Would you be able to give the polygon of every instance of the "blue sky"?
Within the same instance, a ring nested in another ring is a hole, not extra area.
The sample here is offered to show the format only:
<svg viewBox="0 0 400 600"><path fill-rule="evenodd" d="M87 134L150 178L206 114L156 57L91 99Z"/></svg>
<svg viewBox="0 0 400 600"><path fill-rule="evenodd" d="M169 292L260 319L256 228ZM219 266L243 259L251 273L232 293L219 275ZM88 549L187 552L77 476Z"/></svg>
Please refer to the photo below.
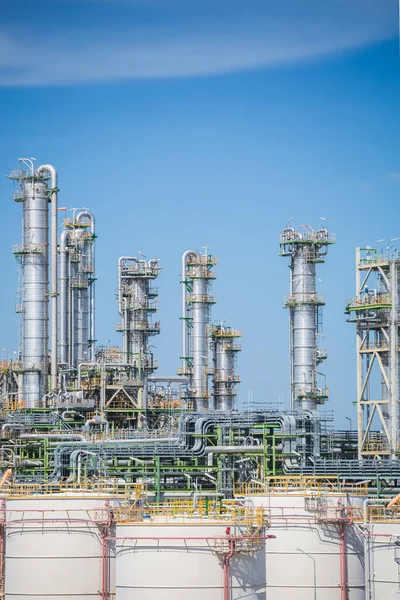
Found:
<svg viewBox="0 0 400 600"><path fill-rule="evenodd" d="M155 341L161 374L175 373L180 353L180 256L186 248L207 246L220 258L214 290L218 302L213 313L216 320L225 319L244 332L238 369L243 381L238 395L245 400L251 388L255 401L276 401L280 393L288 404L288 314L281 307L289 286L286 260L279 257L278 235L288 218L318 226L322 215L339 239L319 271L321 293L328 295L323 321L329 358L325 366L332 399L325 409L335 410L338 426L348 426L343 416L355 417L355 331L345 320L344 305L355 289L355 246L400 236L399 214L400 170L400 97L397 0L300 0L85 0L15 0L4 9L0 26L0 161L4 175L16 166L18 156L32 156L55 165L59 172L60 206L89 206L97 217L97 336L99 343L118 342L115 294L117 257L140 252L160 258L163 270L159 280L162 333ZM12 247L21 237L21 208L12 201L12 184L5 178L0 179L3 225L0 241L2 282L0 325L0 345L10 353L18 346L18 319L13 313L17 283Z"/></svg>

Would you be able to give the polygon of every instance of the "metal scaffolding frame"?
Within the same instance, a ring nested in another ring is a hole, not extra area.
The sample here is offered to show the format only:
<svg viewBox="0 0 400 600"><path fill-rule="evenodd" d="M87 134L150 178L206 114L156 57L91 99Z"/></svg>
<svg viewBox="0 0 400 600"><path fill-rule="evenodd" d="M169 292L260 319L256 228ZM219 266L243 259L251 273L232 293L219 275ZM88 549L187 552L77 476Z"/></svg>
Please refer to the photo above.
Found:
<svg viewBox="0 0 400 600"><path fill-rule="evenodd" d="M347 301L346 312L349 316L348 321L356 324L357 378L357 404L358 446L359 458L388 456L392 458L398 457L400 448L399 416L399 290L400 254L396 252L389 254L381 254L374 248L356 248L356 296ZM381 429L379 438L371 428L378 422Z"/></svg>

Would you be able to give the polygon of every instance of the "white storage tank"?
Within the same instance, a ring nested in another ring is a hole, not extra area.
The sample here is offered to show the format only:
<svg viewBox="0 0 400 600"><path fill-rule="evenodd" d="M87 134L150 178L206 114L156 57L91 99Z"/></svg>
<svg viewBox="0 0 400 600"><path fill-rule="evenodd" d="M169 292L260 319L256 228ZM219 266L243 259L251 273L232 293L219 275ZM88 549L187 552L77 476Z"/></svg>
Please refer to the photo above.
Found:
<svg viewBox="0 0 400 600"><path fill-rule="evenodd" d="M224 596L224 580L223 555L230 550L228 541L215 539L246 534L246 530L231 525L231 533L226 535L226 529L231 523L200 523L180 522L178 517L175 524L158 523L154 521L148 523L116 525L116 593L115 600L198 600L222 600ZM249 552L250 544L238 541L235 553L230 560L229 600L265 600L265 562L264 541L259 539L253 546L253 550Z"/></svg>
<svg viewBox="0 0 400 600"><path fill-rule="evenodd" d="M392 598L397 598L396 594L400 594L400 573L398 560L400 562L400 522L375 522L368 524L368 529L371 535L367 536L365 540L366 554L366 571L372 598L377 600L381 599L388 600Z"/></svg>
<svg viewBox="0 0 400 600"><path fill-rule="evenodd" d="M67 497L63 495L47 496L38 495L21 499L10 499L6 500L5 565L5 600L27 600L31 598L51 600L87 600L91 598L98 600L102 584L102 563L101 522L105 520L107 512L105 508L109 500L103 496ZM114 566L112 556L107 563L111 587L114 582Z"/></svg>
<svg viewBox="0 0 400 600"><path fill-rule="evenodd" d="M268 531L277 538L266 545L266 587L268 600L315 600L316 598L326 600L341 600L341 580L340 527L334 520L336 513L341 515L341 507L346 505L357 508L359 516L362 510L363 497L350 497L331 494L323 497L310 495L289 494L268 496L256 495L247 498L248 502L256 506L262 506L270 513L271 525ZM347 524L345 528L345 557L348 600L365 600L365 582L363 538L356 526Z"/></svg>

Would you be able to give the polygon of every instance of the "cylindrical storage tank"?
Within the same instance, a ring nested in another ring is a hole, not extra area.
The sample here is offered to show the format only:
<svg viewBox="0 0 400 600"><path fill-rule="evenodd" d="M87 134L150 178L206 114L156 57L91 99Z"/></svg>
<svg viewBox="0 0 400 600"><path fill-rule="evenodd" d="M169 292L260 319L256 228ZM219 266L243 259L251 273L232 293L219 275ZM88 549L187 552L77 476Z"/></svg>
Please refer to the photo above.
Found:
<svg viewBox="0 0 400 600"><path fill-rule="evenodd" d="M230 537L225 533L229 522L223 524L214 522L197 524L184 523L178 521L172 525L154 522L146 524L123 524L116 527L116 600L198 600L222 600L224 596L224 576L223 561L224 553L229 552L229 543L224 539ZM264 541L259 539L251 552L243 546L243 552L240 551L240 541L236 542L238 550L229 561L230 569L229 585L230 591L229 600L265 600L265 564ZM246 532L232 525L231 532L232 536L246 535Z"/></svg>
<svg viewBox="0 0 400 600"><path fill-rule="evenodd" d="M396 598L396 594L400 592L400 573L399 569L400 557L400 522L376 522L378 523L368 524L369 535L365 537L367 584L370 589L370 596L373 600Z"/></svg>
<svg viewBox="0 0 400 600"><path fill-rule="evenodd" d="M102 546L101 531L107 515L105 507L107 500L104 496L78 497L37 496L20 499L8 499L6 503L5 558L5 600L27 600L31 598L51 600L87 600L91 598L98 600L102 589ZM114 586L114 558L110 555L105 562L111 590Z"/></svg>
<svg viewBox="0 0 400 600"><path fill-rule="evenodd" d="M341 600L341 559L340 526L335 520L336 515L341 515L341 507L352 506L362 514L362 497L349 497L331 494L326 496L292 495L251 496L247 499L255 506L262 506L270 516L270 527L267 532L277 537L266 545L266 588L267 600L312 600L316 598L326 600ZM365 600L365 583L363 539L355 525L344 525L345 537L344 551L346 568L345 572L348 594L345 600Z"/></svg>

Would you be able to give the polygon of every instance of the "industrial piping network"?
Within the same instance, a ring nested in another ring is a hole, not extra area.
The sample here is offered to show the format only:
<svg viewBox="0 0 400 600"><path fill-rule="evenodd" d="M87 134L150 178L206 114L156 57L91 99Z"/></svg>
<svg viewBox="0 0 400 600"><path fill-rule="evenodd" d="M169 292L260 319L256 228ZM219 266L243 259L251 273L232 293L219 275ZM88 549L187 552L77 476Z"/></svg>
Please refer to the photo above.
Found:
<svg viewBox="0 0 400 600"><path fill-rule="evenodd" d="M125 481L146 481L158 499L174 493L204 493L232 497L235 487L281 474L318 475L355 478L370 477L372 486L382 490L400 471L398 456L393 449L390 462L364 456L361 464L357 459L357 437L350 432L329 431L330 417L320 412L320 405L328 399L327 386L319 384L319 365L327 356L317 343L320 327L320 310L326 300L316 292L316 264L324 262L328 247L335 241L324 226L317 231L305 225L300 232L287 225L280 237L280 254L290 259L290 292L285 301L290 316L291 408L285 411L280 407L239 409L236 402L238 339L242 333L221 321L214 321L210 312L216 298L210 294L217 259L207 251L186 250L182 257L182 365L177 375L155 376L156 366L149 340L160 332L160 324L150 318L157 310L157 290L152 286L161 271L158 259L147 260L130 255L119 257L117 295L122 348L95 346L95 219L88 209L75 209L71 219L66 219L57 245L57 178L55 169L48 164L36 169L31 159L20 159L25 168L10 175L18 185L15 200L23 203L23 243L14 249L22 270L21 335L21 360L4 361L0 377L3 408L1 456L5 467L13 468L14 481L81 483L89 478L119 478ZM51 303L51 367L48 381L48 299ZM369 440L380 440L380 434L371 430ZM52 205L50 226L48 222L48 202ZM49 283L49 247L51 251L50 288ZM364 300L352 304L365 306ZM47 238L51 229L51 246Z"/></svg>

